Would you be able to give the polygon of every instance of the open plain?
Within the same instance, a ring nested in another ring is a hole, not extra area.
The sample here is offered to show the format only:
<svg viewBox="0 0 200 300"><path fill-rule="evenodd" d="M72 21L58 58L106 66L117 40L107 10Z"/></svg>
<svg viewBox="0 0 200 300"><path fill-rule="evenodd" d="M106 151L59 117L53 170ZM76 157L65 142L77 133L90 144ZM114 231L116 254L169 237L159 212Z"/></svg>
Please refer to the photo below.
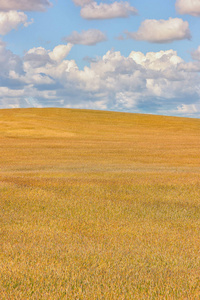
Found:
<svg viewBox="0 0 200 300"><path fill-rule="evenodd" d="M48 108L49 109L22 109L0 110L0 235L0 289L1 299L85 299L116 299L200 299L200 119L195 119L98 111Z"/></svg>

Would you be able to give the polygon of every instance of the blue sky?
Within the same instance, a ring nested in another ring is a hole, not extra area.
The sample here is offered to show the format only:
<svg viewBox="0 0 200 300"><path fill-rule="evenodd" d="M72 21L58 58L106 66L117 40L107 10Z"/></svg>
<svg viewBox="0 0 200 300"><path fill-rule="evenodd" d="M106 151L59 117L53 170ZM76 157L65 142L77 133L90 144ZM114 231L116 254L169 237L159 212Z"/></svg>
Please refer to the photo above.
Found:
<svg viewBox="0 0 200 300"><path fill-rule="evenodd" d="M200 37L199 33L200 25L200 0L170 0L166 1L154 0L115 1L71 0L1 0L0 5L0 108L31 107L63 107L97 109L193 117L200 117Z"/></svg>

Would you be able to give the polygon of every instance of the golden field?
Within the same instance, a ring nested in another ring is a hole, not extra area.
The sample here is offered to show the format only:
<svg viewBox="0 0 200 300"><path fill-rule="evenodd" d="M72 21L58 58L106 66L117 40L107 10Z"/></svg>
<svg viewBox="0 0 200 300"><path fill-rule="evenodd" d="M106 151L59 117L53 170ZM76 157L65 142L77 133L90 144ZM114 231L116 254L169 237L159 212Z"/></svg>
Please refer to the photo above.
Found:
<svg viewBox="0 0 200 300"><path fill-rule="evenodd" d="M84 110L53 109L22 109L0 110L0 217L1 221L0 250L0 299L83 299L87 300L114 299L200 299L200 119L195 119Z"/></svg>

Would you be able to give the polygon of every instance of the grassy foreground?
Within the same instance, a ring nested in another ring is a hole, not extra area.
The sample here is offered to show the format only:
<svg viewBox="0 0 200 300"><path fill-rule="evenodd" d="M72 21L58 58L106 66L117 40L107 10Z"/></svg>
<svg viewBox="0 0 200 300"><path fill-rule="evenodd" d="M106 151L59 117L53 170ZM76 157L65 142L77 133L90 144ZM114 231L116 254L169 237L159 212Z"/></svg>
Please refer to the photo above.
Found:
<svg viewBox="0 0 200 300"><path fill-rule="evenodd" d="M194 119L94 111L61 109L15 109L11 110L0 110L0 235L0 299L114 299L200 299L200 120Z"/></svg>

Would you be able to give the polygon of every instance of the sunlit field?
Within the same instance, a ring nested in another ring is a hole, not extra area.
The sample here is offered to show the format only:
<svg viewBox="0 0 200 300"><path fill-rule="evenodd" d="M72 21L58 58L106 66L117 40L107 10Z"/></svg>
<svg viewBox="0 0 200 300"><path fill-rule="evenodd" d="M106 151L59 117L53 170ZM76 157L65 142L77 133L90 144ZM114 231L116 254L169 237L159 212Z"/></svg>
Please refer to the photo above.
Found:
<svg viewBox="0 0 200 300"><path fill-rule="evenodd" d="M82 299L86 300L115 299L200 299L200 119L195 119L84 110L53 109L22 109L0 110L0 211L1 225L0 248L0 299Z"/></svg>

